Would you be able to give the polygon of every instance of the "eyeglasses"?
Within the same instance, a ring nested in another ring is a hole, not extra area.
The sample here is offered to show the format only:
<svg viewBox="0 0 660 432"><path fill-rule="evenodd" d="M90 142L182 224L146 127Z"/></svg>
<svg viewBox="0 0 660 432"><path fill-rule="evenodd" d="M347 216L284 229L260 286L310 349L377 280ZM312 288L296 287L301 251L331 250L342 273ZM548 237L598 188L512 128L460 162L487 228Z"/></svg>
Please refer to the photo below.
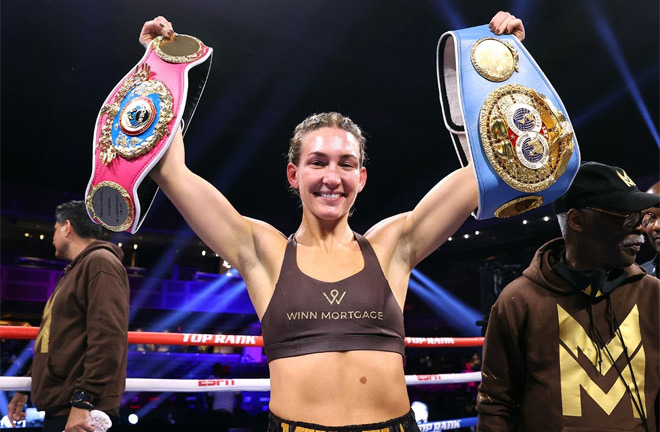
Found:
<svg viewBox="0 0 660 432"><path fill-rule="evenodd" d="M649 212L644 212L646 213L643 213L642 223L643 227L653 226L656 224L657 220L657 216L653 213Z"/></svg>
<svg viewBox="0 0 660 432"><path fill-rule="evenodd" d="M623 227L627 229L633 229L637 227L642 224L645 216L641 211L629 213L621 213L614 211L591 207L587 207L587 209L597 212L606 214L618 217L624 219Z"/></svg>

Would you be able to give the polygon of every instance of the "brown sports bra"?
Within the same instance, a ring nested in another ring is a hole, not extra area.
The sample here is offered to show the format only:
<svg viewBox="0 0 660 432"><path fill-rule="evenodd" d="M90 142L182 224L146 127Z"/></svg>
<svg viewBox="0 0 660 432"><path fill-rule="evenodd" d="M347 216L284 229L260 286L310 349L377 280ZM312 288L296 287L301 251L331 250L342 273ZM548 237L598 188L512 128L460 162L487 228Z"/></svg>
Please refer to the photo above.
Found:
<svg viewBox="0 0 660 432"><path fill-rule="evenodd" d="M364 269L342 280L335 282L320 281L304 274L297 266L296 253L297 243L293 235L289 237L279 278L271 300L261 321L265 350L269 362L276 359L322 352L362 350L391 351L403 355L405 349L403 315L395 299L374 252L368 241L361 235L354 233L364 259Z"/></svg>

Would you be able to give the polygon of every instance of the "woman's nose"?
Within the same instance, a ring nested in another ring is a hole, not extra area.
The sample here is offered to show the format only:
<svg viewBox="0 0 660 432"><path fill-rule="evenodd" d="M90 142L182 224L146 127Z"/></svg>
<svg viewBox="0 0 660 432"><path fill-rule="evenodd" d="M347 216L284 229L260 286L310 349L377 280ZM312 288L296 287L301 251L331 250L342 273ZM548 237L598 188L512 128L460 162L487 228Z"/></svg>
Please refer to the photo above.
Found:
<svg viewBox="0 0 660 432"><path fill-rule="evenodd" d="M324 178L324 183L328 185L329 186L336 186L340 184L341 180L339 174L338 174L336 169L332 167L328 167L328 168L325 173Z"/></svg>

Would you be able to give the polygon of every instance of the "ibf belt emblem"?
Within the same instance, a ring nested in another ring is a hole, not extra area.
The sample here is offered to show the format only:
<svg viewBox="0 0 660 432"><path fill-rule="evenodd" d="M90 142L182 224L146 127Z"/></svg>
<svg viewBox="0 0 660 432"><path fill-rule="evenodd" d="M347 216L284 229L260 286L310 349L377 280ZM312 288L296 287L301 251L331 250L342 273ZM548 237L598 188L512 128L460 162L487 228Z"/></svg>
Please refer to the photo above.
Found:
<svg viewBox="0 0 660 432"><path fill-rule="evenodd" d="M142 64L136 70L124 83L115 95L114 102L103 106L100 115L107 115L102 123L101 133L98 142L100 148L99 159L104 165L109 165L117 155L129 160L147 153L169 133L168 125L174 117L172 109L173 103L171 92L162 82L154 79L149 79L150 67L146 64Z"/></svg>
<svg viewBox="0 0 660 432"><path fill-rule="evenodd" d="M340 297L339 292L339 291L335 289L334 289L330 291L330 296L329 296L324 292L323 294L326 299L331 305L335 304L339 305L343 299L346 293L346 291L344 291L341 295Z"/></svg>
<svg viewBox="0 0 660 432"><path fill-rule="evenodd" d="M530 105L523 103L516 103L508 107L507 111L508 137L516 151L516 155L521 164L530 169L536 170L543 167L547 162L549 157L548 134L547 127L544 125L539 113L535 108Z"/></svg>
<svg viewBox="0 0 660 432"><path fill-rule="evenodd" d="M573 150L573 130L561 111L557 110L547 98L532 89L519 85L504 85L491 92L482 105L479 120L479 129L482 146L489 162L497 174L511 187L521 192L540 192L551 186L565 171Z"/></svg>
<svg viewBox="0 0 660 432"><path fill-rule="evenodd" d="M507 116L508 126L514 134L520 135L525 132L540 132L543 125L542 121L538 112L534 107L524 103L516 103L508 107Z"/></svg>

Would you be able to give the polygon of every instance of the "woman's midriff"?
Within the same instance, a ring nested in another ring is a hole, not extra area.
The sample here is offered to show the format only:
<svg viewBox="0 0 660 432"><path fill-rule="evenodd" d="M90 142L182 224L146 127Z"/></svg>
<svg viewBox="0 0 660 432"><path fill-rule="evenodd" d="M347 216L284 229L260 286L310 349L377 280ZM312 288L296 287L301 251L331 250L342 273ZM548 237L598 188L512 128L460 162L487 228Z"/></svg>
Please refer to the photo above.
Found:
<svg viewBox="0 0 660 432"><path fill-rule="evenodd" d="M274 360L269 365L271 380L271 391L270 410L282 419L334 426L360 424L381 422L404 415L410 410L401 355L393 352L373 351L351 351L320 353Z"/></svg>

